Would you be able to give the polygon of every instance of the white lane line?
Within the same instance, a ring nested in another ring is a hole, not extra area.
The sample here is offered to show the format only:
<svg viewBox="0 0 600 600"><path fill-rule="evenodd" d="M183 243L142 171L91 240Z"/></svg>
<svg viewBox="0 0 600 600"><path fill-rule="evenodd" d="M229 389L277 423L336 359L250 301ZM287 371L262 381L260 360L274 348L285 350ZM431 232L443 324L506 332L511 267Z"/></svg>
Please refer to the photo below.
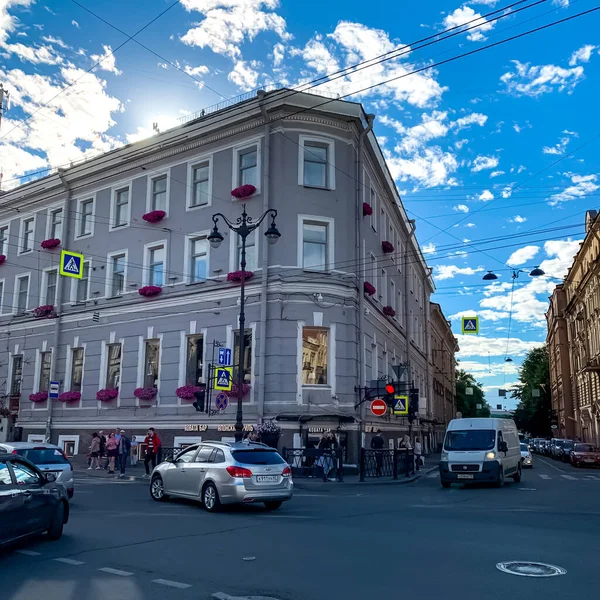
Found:
<svg viewBox="0 0 600 600"><path fill-rule="evenodd" d="M154 583L171 587L179 589L186 589L192 587L190 584L187 584L179 582L169 580L161 579L156 579L151 581Z"/></svg>
<svg viewBox="0 0 600 600"><path fill-rule="evenodd" d="M437 478L438 476L438 472L435 471L427 475L427 478Z"/></svg>
<svg viewBox="0 0 600 600"><path fill-rule="evenodd" d="M115 575L124 576L131 576L135 573L120 570L111 568L104 567L106 568L99 568L98 570L106 573Z"/></svg>
<svg viewBox="0 0 600 600"><path fill-rule="evenodd" d="M318 517L309 516L291 515L287 515L281 514L283 515L262 515L263 518L272 518L291 519L315 519Z"/></svg>
<svg viewBox="0 0 600 600"><path fill-rule="evenodd" d="M578 480L578 478L568 475L563 474L561 477L568 480L572 480L573 481Z"/></svg>
<svg viewBox="0 0 600 600"><path fill-rule="evenodd" d="M565 473L566 472L561 469L560 469L551 463L539 458L538 460L544 464L551 467L557 471L561 473Z"/></svg>
<svg viewBox="0 0 600 600"><path fill-rule="evenodd" d="M550 480L551 478L552 477L546 474L540 474L542 473L538 474L540 478L547 480Z"/></svg>
<svg viewBox="0 0 600 600"><path fill-rule="evenodd" d="M85 564L85 562L67 558L55 558L54 561L59 562L70 565L76 566L80 565Z"/></svg>
<svg viewBox="0 0 600 600"><path fill-rule="evenodd" d="M40 554L42 553L33 551L27 550L16 550L16 552L26 556L37 556L42 555Z"/></svg>

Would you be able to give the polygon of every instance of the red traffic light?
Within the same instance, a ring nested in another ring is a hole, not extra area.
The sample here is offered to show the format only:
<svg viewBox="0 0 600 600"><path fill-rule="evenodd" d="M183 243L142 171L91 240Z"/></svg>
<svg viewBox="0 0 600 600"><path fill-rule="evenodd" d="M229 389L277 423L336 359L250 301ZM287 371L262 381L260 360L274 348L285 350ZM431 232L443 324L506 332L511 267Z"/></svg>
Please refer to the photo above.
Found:
<svg viewBox="0 0 600 600"><path fill-rule="evenodd" d="M395 392L395 387L391 384L387 384L385 387L386 393L390 394L394 394Z"/></svg>

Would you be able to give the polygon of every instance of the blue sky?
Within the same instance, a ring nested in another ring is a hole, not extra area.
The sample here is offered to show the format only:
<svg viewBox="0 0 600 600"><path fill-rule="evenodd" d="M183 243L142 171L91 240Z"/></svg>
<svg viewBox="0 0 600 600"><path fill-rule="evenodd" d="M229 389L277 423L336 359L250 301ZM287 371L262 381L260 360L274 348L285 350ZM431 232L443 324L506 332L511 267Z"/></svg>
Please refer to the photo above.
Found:
<svg viewBox="0 0 600 600"><path fill-rule="evenodd" d="M323 89L349 95L377 115L375 129L433 271L438 291L432 299L440 303L460 341L462 365L483 381L490 404L498 403L498 388L513 383L525 352L544 340L547 297L568 268L583 236L584 211L599 208L599 131L596 124L600 55L600 11L452 62L407 76L410 72L595 7L590 0L525 1L505 11L511 0L400 2L373 0L367 4L337 0L181 0L135 38L181 70L137 44L122 34L71 1L0 0L0 80L11 93L12 103L0 129L0 159L5 189L14 186L22 175L103 152L151 134L153 121L166 129L184 115L268 84L297 85L409 44L400 56L323 84ZM174 3L161 0L125 2L80 0L81 4L131 36ZM460 314L478 314L482 320L480 336L460 336ZM421 48L418 40L468 22L469 31ZM531 279L527 272L539 264L550 277ZM500 277L491 285L484 285L482 277L490 269ZM78 81L54 99L68 83ZM522 269L514 283L511 275ZM102 60L88 75L85 71Z"/></svg>

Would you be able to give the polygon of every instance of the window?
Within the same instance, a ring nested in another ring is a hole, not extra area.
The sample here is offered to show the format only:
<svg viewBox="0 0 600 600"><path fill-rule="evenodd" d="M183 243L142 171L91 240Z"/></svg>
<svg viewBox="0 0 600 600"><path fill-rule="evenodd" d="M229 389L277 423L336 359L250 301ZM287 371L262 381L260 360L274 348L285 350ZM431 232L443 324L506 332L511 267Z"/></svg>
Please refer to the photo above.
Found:
<svg viewBox="0 0 600 600"><path fill-rule="evenodd" d="M379 298L384 306L387 305L387 286L388 288L387 275L385 269L381 269L381 278L379 286L380 290Z"/></svg>
<svg viewBox="0 0 600 600"><path fill-rule="evenodd" d="M190 207L195 207L208 205L210 196L209 195L209 188L210 166L209 162L205 162L192 167L192 196L190 200Z"/></svg>
<svg viewBox="0 0 600 600"><path fill-rule="evenodd" d="M11 474L6 463L7 462L0 462L0 485L12 485L12 481Z"/></svg>
<svg viewBox="0 0 600 600"><path fill-rule="evenodd" d="M258 150L256 145L239 151L238 154L238 186L249 184L253 185L258 188Z"/></svg>
<svg viewBox="0 0 600 600"><path fill-rule="evenodd" d="M79 225L78 236L80 237L92 234L93 228L93 219L94 199L88 199L81 201L79 209Z"/></svg>
<svg viewBox="0 0 600 600"><path fill-rule="evenodd" d="M143 387L148 388L158 387L159 369L160 340L147 340L145 343L144 368L144 374Z"/></svg>
<svg viewBox="0 0 600 600"><path fill-rule="evenodd" d="M246 271L253 271L257 269L258 265L258 261L256 243L256 233L251 233L246 239ZM236 254L236 263L235 270L241 270L242 239L240 235L235 235L237 247Z"/></svg>
<svg viewBox="0 0 600 600"><path fill-rule="evenodd" d="M370 204L372 209L372 213L370 216L370 223L373 230L377 232L377 195L375 190L371 186L370 191Z"/></svg>
<svg viewBox="0 0 600 600"><path fill-rule="evenodd" d="M395 311L396 307L396 297L395 282L392 280L390 280L390 292L389 299L390 305Z"/></svg>
<svg viewBox="0 0 600 600"><path fill-rule="evenodd" d="M124 292L125 280L125 253L111 257L111 269L110 292L111 297L121 296Z"/></svg>
<svg viewBox="0 0 600 600"><path fill-rule="evenodd" d="M148 285L163 286L164 282L165 246L157 246L148 250Z"/></svg>
<svg viewBox="0 0 600 600"><path fill-rule="evenodd" d="M202 446L199 451L196 457L195 462L200 463L208 463L211 456L214 450L212 447Z"/></svg>
<svg viewBox="0 0 600 600"><path fill-rule="evenodd" d="M197 450L197 447L193 447L186 450L177 455L176 462L181 463L191 463L193 460Z"/></svg>
<svg viewBox="0 0 600 600"><path fill-rule="evenodd" d="M54 306L56 301L56 297L58 277L58 273L56 269L52 269L45 272L45 289L44 294L45 304Z"/></svg>
<svg viewBox="0 0 600 600"><path fill-rule="evenodd" d="M252 360L252 329L246 329L245 331L243 368L244 376L244 382L249 384L251 380ZM239 358L239 345L240 341L239 330L234 332L233 365L233 380L235 384L238 380L239 376L239 367L240 363Z"/></svg>
<svg viewBox="0 0 600 600"><path fill-rule="evenodd" d="M78 303L85 303L88 298L89 278L90 262L84 262L83 266L82 279L75 279L76 290L76 294L75 301Z"/></svg>
<svg viewBox="0 0 600 600"><path fill-rule="evenodd" d="M211 461L213 463L223 463L226 461L224 453L221 449L216 449Z"/></svg>
<svg viewBox="0 0 600 600"><path fill-rule="evenodd" d="M24 485L22 486L41 484L41 480L37 472L30 466L14 460L11 464L13 472L17 485Z"/></svg>
<svg viewBox="0 0 600 600"><path fill-rule="evenodd" d="M49 233L48 237L52 239L60 239L62 236L62 232L63 228L62 224L63 218L63 212L62 208L50 211L49 218Z"/></svg>
<svg viewBox="0 0 600 600"><path fill-rule="evenodd" d="M328 186L328 179L327 175L328 169L328 145L317 142L305 142L304 147L304 186L327 188Z"/></svg>
<svg viewBox="0 0 600 600"><path fill-rule="evenodd" d="M191 258L190 265L190 283L194 283L206 280L208 273L208 244L206 238L195 238L190 240L190 254Z"/></svg>
<svg viewBox="0 0 600 600"><path fill-rule="evenodd" d="M186 385L196 386L201 383L203 383L203 335L200 335L187 336L187 349L186 372Z"/></svg>
<svg viewBox="0 0 600 600"><path fill-rule="evenodd" d="M29 275L25 275L17 278L16 286L16 310L17 314L23 314L27 309L28 304L29 286Z"/></svg>
<svg viewBox="0 0 600 600"><path fill-rule="evenodd" d="M0 255L6 256L8 252L8 246L9 226L0 227Z"/></svg>
<svg viewBox="0 0 600 600"><path fill-rule="evenodd" d="M24 253L33 250L34 236L34 217L22 220L22 229L21 238L22 242L21 249L21 253Z"/></svg>
<svg viewBox="0 0 600 600"><path fill-rule="evenodd" d="M151 179L151 195L150 210L157 210L166 211L167 203L167 176L165 175L157 178Z"/></svg>
<svg viewBox="0 0 600 600"><path fill-rule="evenodd" d="M72 351L71 382L70 391L75 392L81 392L82 387L84 352L84 348L74 348Z"/></svg>
<svg viewBox="0 0 600 600"><path fill-rule="evenodd" d="M328 228L327 224L317 223L305 221L303 224L303 268L317 270L328 270L328 254L327 250L328 246Z"/></svg>
<svg viewBox="0 0 600 600"><path fill-rule="evenodd" d="M302 351L302 381L303 385L328 385L327 373L328 357L328 330L322 328L306 327L303 330Z"/></svg>
<svg viewBox="0 0 600 600"><path fill-rule="evenodd" d="M40 370L39 391L49 391L51 372L52 356L52 352L40 352Z"/></svg>
<svg viewBox="0 0 600 600"><path fill-rule="evenodd" d="M129 217L129 187L119 189L114 192L114 209L113 228L116 228L128 225Z"/></svg>
<svg viewBox="0 0 600 600"><path fill-rule="evenodd" d="M21 394L21 390L23 373L23 355L16 355L12 357L11 381L10 394L17 396Z"/></svg>
<svg viewBox="0 0 600 600"><path fill-rule="evenodd" d="M120 343L115 344L109 344L107 347L107 364L106 387L108 389L116 389L120 387L121 364L121 359L122 347Z"/></svg>

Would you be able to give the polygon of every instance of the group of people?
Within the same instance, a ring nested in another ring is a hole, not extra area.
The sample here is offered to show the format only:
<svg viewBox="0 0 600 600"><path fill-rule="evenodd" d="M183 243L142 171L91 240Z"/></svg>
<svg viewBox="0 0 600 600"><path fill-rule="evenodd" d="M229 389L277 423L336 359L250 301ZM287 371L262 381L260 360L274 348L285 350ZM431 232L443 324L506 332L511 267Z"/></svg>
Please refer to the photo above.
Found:
<svg viewBox="0 0 600 600"><path fill-rule="evenodd" d="M97 433L93 432L88 457L88 469L106 470L109 475L115 475L115 469L119 470L119 478L125 477L125 473L128 462L132 467L137 465L139 449L139 444L136 435L128 436L125 430L117 428L113 431L109 431L107 436L102 430ZM145 467L145 477L150 477L150 465L155 468L161 445L160 439L153 428L149 428L143 443L145 451L144 463Z"/></svg>
<svg viewBox="0 0 600 600"><path fill-rule="evenodd" d="M398 449L403 450L414 450L415 469L419 471L422 464L422 444L420 438L416 437L414 441L414 447L411 443L410 437L408 435L404 435L400 440L398 445ZM381 430L379 429L371 440L371 449L378 450L384 449L385 445ZM382 463L382 457L378 455L376 457L378 475L380 474Z"/></svg>

